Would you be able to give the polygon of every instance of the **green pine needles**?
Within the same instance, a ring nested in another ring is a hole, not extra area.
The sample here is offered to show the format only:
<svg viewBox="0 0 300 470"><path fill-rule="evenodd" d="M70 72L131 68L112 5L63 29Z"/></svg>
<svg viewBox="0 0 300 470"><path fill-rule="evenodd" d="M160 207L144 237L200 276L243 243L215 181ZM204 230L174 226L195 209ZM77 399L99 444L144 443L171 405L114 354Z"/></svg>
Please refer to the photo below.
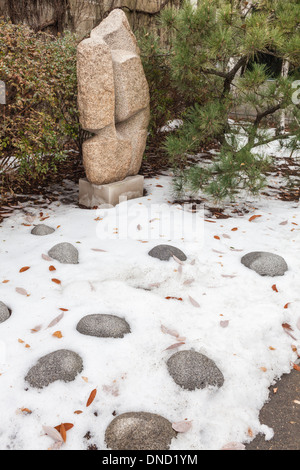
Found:
<svg viewBox="0 0 300 470"><path fill-rule="evenodd" d="M171 83L184 105L181 116L183 123L181 128L167 137L164 146L175 170L175 188L177 192L197 192L201 190L217 199L234 198L241 189L256 194L264 187L265 174L270 162L264 155L262 147L278 139L293 152L300 148L300 108L295 96L295 79L299 78L300 56L300 2L296 0L251 1L231 0L199 0L198 7L193 7L187 0L179 11L170 7L161 13L161 25L169 34L169 43L165 55ZM190 168L187 164L188 155L217 141L220 149L211 164L199 164ZM275 79L261 59L265 56L270 57L282 64L281 72ZM244 118L237 123L236 116L238 111Z"/></svg>

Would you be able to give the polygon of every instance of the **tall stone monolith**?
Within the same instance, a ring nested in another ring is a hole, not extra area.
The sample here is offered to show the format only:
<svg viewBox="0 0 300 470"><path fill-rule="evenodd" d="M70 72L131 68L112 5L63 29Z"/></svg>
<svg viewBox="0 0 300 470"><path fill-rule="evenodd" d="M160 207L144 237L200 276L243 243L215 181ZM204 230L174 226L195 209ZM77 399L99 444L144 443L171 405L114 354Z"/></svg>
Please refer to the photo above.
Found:
<svg viewBox="0 0 300 470"><path fill-rule="evenodd" d="M79 44L77 56L78 76L78 102L81 126L95 135L83 143L83 161L87 178L80 180L80 203L85 206L90 207L98 206L104 203L115 205L119 202L120 197L125 197L129 199L143 195L143 176L138 175L146 145L147 133L150 117L150 102L149 89L143 68L136 39L131 29L126 16L122 10L116 9L91 32L90 38L84 40Z"/></svg>

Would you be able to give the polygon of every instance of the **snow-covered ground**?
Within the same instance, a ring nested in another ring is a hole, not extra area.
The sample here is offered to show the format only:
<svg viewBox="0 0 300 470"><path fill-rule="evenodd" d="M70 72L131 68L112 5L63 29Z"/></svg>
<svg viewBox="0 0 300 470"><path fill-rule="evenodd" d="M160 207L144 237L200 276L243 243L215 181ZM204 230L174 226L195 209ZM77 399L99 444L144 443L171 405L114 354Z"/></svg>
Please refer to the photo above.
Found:
<svg viewBox="0 0 300 470"><path fill-rule="evenodd" d="M192 421L192 429L173 440L171 450L220 449L230 442L250 442L259 431L271 439L273 431L259 422L259 412L268 397L268 387L284 373L289 372L297 360L296 348L300 353L300 300L299 283L300 261L300 217L298 204L267 197L230 206L228 210L247 206L249 213L224 219L216 219L200 211L198 215L186 213L184 234L175 233L180 224L183 208L171 206L171 179L168 175L146 180L147 196L105 211L86 210L56 202L46 209L33 205L26 207L29 216L19 209L1 224L0 257L1 261L0 298L13 311L10 319L0 325L0 449L48 449L54 441L43 432L43 426L56 426L63 422L74 424L62 449L85 449L92 444L105 450L104 432L114 415L130 411L146 411L160 414L172 422ZM225 382L223 388L192 391L180 389L167 372L166 361L177 349L165 349L178 341L161 326L178 332L185 342L178 350L193 349L210 357L224 374ZM42 390L32 389L24 380L28 371L40 357L59 349L71 349L82 357L85 369L72 383L55 382ZM108 313L125 317L133 331L122 339L103 339L84 336L76 331L76 325L83 316L95 313ZM276 278L262 277L240 264L241 256L252 251L269 251L283 256L290 267L285 276ZM65 265L42 258L54 245L63 241L71 242L79 251L79 265ZM182 266L174 260L163 262L148 256L148 251L159 243L171 243L184 251L189 258ZM37 223L44 223L56 229L54 234L42 237L31 235L30 231ZM94 388L99 392L90 407L85 407L88 397ZM51 321L63 313L63 317L53 328L47 328ZM169 231L165 223L173 212L173 230ZM194 241L192 223L200 221ZM131 220L127 239L124 225L127 220ZM293 331L284 329L281 324L289 324ZM53 283L52 278L58 279L62 284ZM84 438L88 432L91 440ZM49 272L49 266L57 269Z"/></svg>

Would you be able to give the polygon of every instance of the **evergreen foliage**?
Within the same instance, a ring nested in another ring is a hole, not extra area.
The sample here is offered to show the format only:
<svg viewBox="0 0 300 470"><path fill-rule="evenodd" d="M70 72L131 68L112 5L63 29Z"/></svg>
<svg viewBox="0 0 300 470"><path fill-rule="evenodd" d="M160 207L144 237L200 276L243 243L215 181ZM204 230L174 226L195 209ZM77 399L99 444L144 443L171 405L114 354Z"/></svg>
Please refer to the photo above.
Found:
<svg viewBox="0 0 300 470"><path fill-rule="evenodd" d="M13 175L15 187L18 183L24 189L37 183L41 183L49 173L57 171L57 165L67 157L65 146L67 141L79 143L81 134L77 108L76 37L70 33L57 37L42 33L34 33L29 27L22 25L15 25L0 19L0 80L6 84L6 105L0 105L0 177L3 181ZM10 173L13 166L17 171Z"/></svg>
<svg viewBox="0 0 300 470"><path fill-rule="evenodd" d="M176 171L175 188L179 191L203 191L219 199L228 197L233 198L240 189L245 189L255 194L263 187L265 179L264 175L269 163L259 147L278 139L293 151L300 147L300 108L293 100L295 93L293 85L300 67L300 4L298 0L258 0L254 2L238 0L199 0L198 7L194 7L187 0L179 11L171 8L161 13L161 24L171 35L166 57L169 65L172 85L184 99L183 126L165 140L165 148ZM187 169L187 155L217 140L220 144L220 151L211 165L200 165ZM265 53L283 62L288 61L290 72L287 77L281 76L271 79L271 71L256 59ZM252 118L237 123L229 119L233 111L239 107L252 110ZM291 121L287 130L281 128L280 117L283 111L287 111ZM272 133L269 128L270 120L277 131Z"/></svg>

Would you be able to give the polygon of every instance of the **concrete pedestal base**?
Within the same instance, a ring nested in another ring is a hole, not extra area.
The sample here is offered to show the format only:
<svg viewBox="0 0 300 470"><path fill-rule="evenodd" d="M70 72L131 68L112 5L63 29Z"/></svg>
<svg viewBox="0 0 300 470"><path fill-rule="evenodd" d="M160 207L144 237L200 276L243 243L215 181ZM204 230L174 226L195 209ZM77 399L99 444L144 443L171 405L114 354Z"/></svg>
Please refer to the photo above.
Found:
<svg viewBox="0 0 300 470"><path fill-rule="evenodd" d="M91 183L86 179L80 179L79 184L79 204L88 208L99 207L104 204L114 206L126 200L142 197L143 195L144 181L144 177L140 175L128 177L122 181L103 185L96 185Z"/></svg>

